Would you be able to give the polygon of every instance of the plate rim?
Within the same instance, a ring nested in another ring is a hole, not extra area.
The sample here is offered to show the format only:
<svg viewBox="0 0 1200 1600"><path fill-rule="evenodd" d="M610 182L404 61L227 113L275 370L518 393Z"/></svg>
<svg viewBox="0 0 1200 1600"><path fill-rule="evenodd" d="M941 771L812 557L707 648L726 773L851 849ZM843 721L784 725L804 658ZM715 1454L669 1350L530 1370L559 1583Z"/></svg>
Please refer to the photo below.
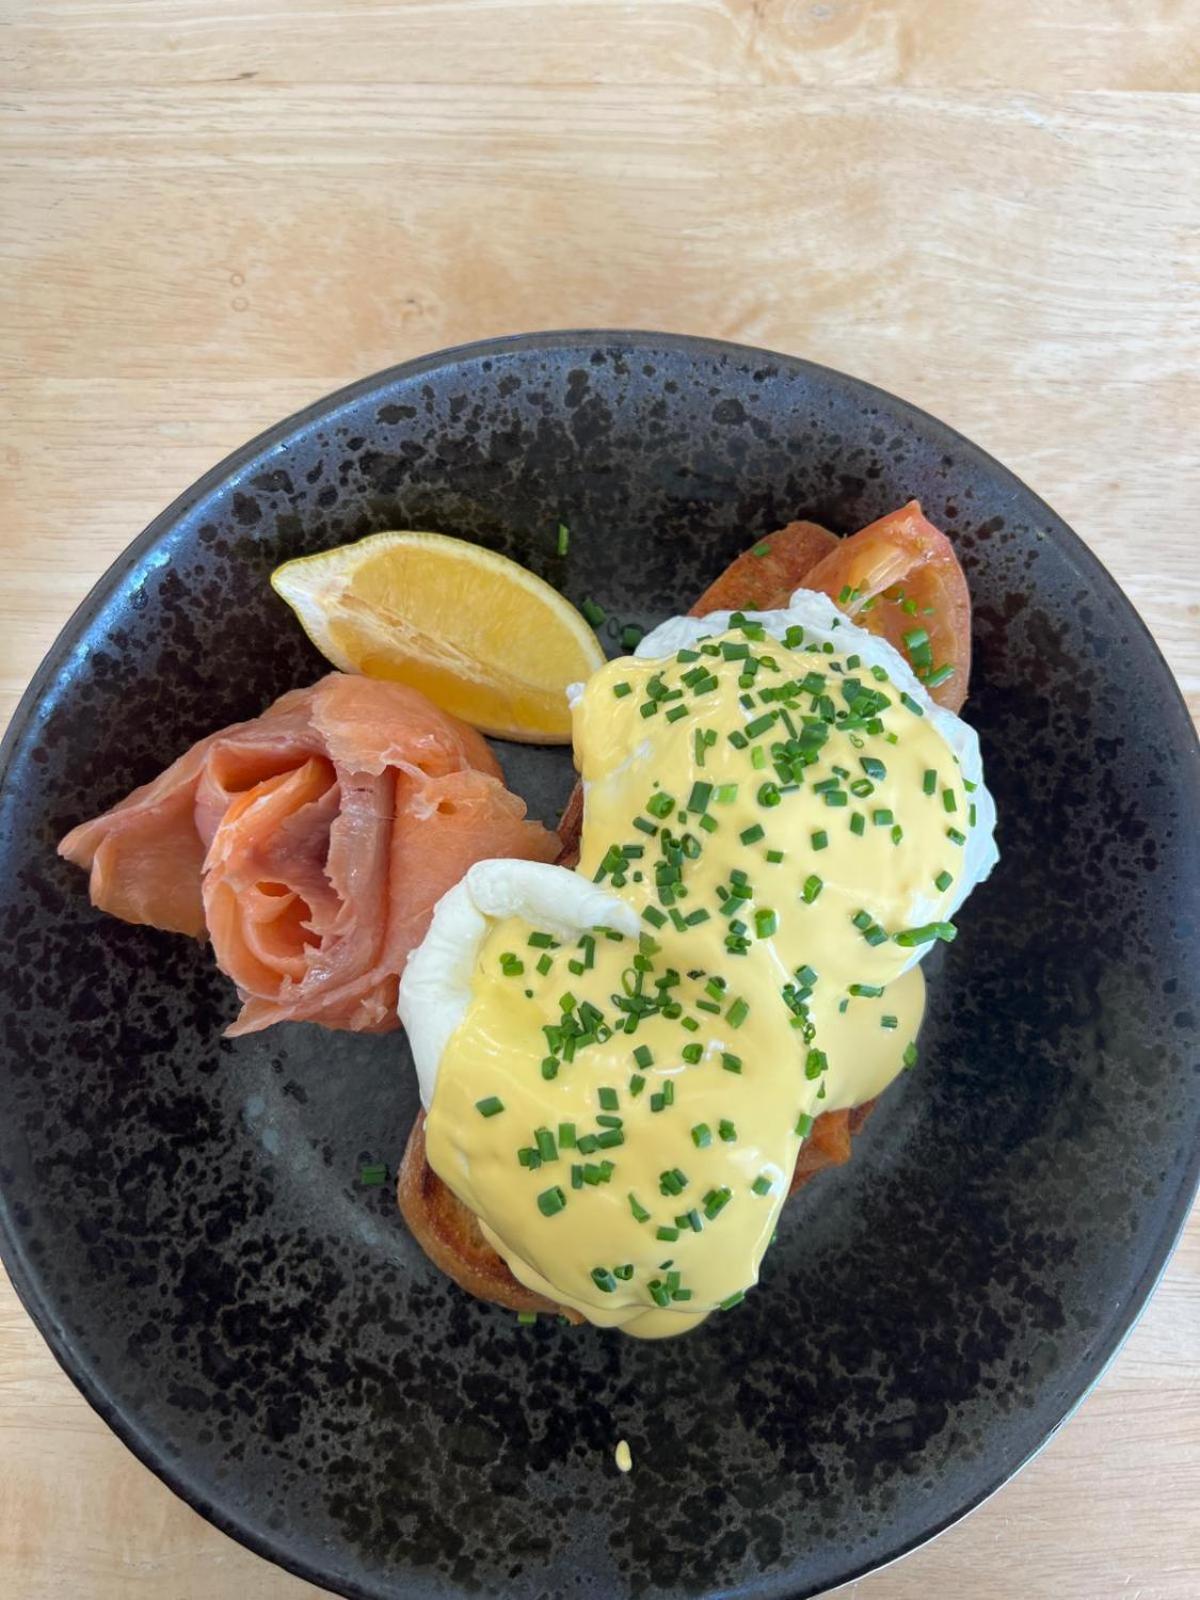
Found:
<svg viewBox="0 0 1200 1600"><path fill-rule="evenodd" d="M0 742L0 792L7 788L8 768L24 743L46 693L67 662L75 641L118 587L124 575L200 502L221 487L232 486L296 431L322 421L335 426L339 411L374 391L464 362L511 354L564 350L659 350L772 363L879 400L970 457L1028 500L1046 524L1045 532L1086 583L1117 602L1147 646L1159 676L1164 715L1175 720L1169 732L1180 757L1180 783L1200 796L1200 739L1178 683L1150 629L1115 578L1074 530L1018 475L964 435L908 399L861 378L804 357L709 336L638 329L570 328L519 333L458 343L399 362L337 388L264 429L222 458L166 505L108 565L65 620L18 701ZM190 1479L184 1464L171 1461L118 1405L90 1361L73 1348L15 1231L8 1197L0 1187L0 1256L19 1300L64 1373L103 1422L156 1478L214 1527L260 1557L302 1579L355 1600L378 1600L379 1588L291 1554L285 1545L246 1519L221 1509ZM1134 1287L1092 1354L1079 1365L1085 1383L1047 1433L1015 1460L1007 1461L975 1495L932 1526L899 1541L885 1555L860 1561L835 1581L836 1588L884 1568L941 1535L979 1508L1041 1453L1079 1409L1119 1355L1172 1260L1200 1187L1200 1146L1195 1145ZM817 1592L804 1587L786 1591L792 1600L807 1600Z"/></svg>

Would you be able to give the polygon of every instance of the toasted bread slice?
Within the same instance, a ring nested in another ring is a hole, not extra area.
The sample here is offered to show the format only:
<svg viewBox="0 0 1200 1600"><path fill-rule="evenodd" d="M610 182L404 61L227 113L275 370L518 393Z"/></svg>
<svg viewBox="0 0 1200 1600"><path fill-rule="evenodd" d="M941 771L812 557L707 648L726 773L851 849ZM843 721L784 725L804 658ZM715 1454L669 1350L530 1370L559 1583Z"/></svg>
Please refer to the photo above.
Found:
<svg viewBox="0 0 1200 1600"><path fill-rule="evenodd" d="M424 1113L418 1111L398 1176L398 1204L414 1237L433 1263L473 1296L516 1310L560 1312L576 1323L583 1319L528 1290L516 1280L501 1257L485 1242L476 1217L432 1171L425 1156ZM771 609L784 606L805 575L838 543L836 536L815 523L799 521L768 536L734 560L692 607L693 616L718 610ZM799 1154L789 1194L793 1193L824 1167L845 1163L850 1157L852 1136L859 1131L873 1107L873 1100L851 1111L830 1111L818 1117ZM563 845L559 863L571 867L577 860L583 816L583 786L577 784L566 806L558 829Z"/></svg>

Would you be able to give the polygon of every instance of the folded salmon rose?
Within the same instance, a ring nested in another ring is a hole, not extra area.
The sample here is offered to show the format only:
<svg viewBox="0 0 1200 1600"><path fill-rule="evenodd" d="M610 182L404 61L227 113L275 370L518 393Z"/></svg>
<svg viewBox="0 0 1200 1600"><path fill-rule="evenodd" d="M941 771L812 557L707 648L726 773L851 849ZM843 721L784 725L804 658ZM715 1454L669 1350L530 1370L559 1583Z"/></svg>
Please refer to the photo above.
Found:
<svg viewBox="0 0 1200 1600"><path fill-rule="evenodd" d="M244 1006L228 1034L250 1033L287 1019L362 1032L384 1032L398 1026L395 1007L398 978L410 951L423 938L435 901L477 860L499 856L551 861L559 851L558 836L525 817L525 804L505 788L499 767L483 737L407 686L333 672L311 688L288 692L259 717L204 738L164 772L105 814L72 830L59 845L60 854L89 871L93 904L127 921L210 939L218 965L236 984Z"/></svg>

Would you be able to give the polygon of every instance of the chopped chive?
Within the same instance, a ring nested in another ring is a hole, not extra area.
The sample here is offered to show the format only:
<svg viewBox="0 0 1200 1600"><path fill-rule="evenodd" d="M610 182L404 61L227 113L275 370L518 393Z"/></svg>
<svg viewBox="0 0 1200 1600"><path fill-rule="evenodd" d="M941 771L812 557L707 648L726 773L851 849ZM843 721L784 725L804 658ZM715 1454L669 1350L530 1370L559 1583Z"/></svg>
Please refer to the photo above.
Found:
<svg viewBox="0 0 1200 1600"><path fill-rule="evenodd" d="M953 942L957 931L954 924L946 921L939 921L898 932L893 936L894 942L903 947L910 947L939 940L946 942Z"/></svg>
<svg viewBox="0 0 1200 1600"><path fill-rule="evenodd" d="M732 1294L718 1303L719 1309L728 1310L733 1308L744 1300L746 1291L742 1290Z"/></svg>
<svg viewBox="0 0 1200 1600"><path fill-rule="evenodd" d="M811 846L814 851L820 851L825 849L828 844L828 833L823 830L819 830L811 834Z"/></svg>
<svg viewBox="0 0 1200 1600"><path fill-rule="evenodd" d="M878 781L886 778L887 770L883 762L873 757L860 757L859 762L867 778Z"/></svg>
<svg viewBox="0 0 1200 1600"><path fill-rule="evenodd" d="M537 1200L538 1207L542 1214L548 1217L558 1213L564 1209L566 1204L566 1197L561 1187L554 1186L538 1194Z"/></svg>
<svg viewBox="0 0 1200 1600"><path fill-rule="evenodd" d="M498 1096L488 1096L475 1103L477 1111L485 1118L489 1118L503 1111L505 1106Z"/></svg>
<svg viewBox="0 0 1200 1600"><path fill-rule="evenodd" d="M530 947L542 949L555 948L555 941L549 933L535 931L531 933L527 941Z"/></svg>
<svg viewBox="0 0 1200 1600"><path fill-rule="evenodd" d="M615 1291L617 1281L611 1271L602 1267L592 1268L591 1275L593 1281L602 1292L611 1293Z"/></svg>
<svg viewBox="0 0 1200 1600"><path fill-rule="evenodd" d="M735 1124L731 1120L725 1119L720 1119L718 1126L718 1134L720 1139L724 1142L734 1142L737 1136Z"/></svg>
<svg viewBox="0 0 1200 1600"><path fill-rule="evenodd" d="M761 1173L751 1184L751 1189L756 1195L765 1196L771 1192L773 1185L773 1179L765 1173Z"/></svg>
<svg viewBox="0 0 1200 1600"><path fill-rule="evenodd" d="M812 904L819 896L823 888L823 881L817 874L811 874L805 879L802 889L802 898L806 904Z"/></svg>
<svg viewBox="0 0 1200 1600"><path fill-rule="evenodd" d="M701 815L706 809L712 793L713 786L707 782L697 781L693 785L687 803L687 810Z"/></svg>
<svg viewBox="0 0 1200 1600"><path fill-rule="evenodd" d="M549 1162L557 1160L558 1156L557 1144L553 1134L546 1127L535 1130L534 1138L537 1151L543 1162Z"/></svg>
<svg viewBox="0 0 1200 1600"><path fill-rule="evenodd" d="M777 916L774 910L764 908L756 911L754 920L756 937L763 939L769 938L777 931L778 921Z"/></svg>
<svg viewBox="0 0 1200 1600"><path fill-rule="evenodd" d="M387 1179L387 1166L381 1163L372 1163L361 1166L359 1172L359 1183L365 1187L374 1187L381 1186Z"/></svg>
<svg viewBox="0 0 1200 1600"><path fill-rule="evenodd" d="M801 1113L798 1118L794 1130L797 1135L802 1138L806 1138L810 1134L813 1124L813 1120L812 1116L806 1113Z"/></svg>
<svg viewBox="0 0 1200 1600"><path fill-rule="evenodd" d="M740 1057L734 1054L727 1052L722 1052L722 1065L723 1069L733 1074L740 1075L742 1070L742 1061Z"/></svg>
<svg viewBox="0 0 1200 1600"><path fill-rule="evenodd" d="M644 631L638 624L627 624L621 629L620 641L623 648L628 651L634 650L644 636Z"/></svg>
<svg viewBox="0 0 1200 1600"><path fill-rule="evenodd" d="M957 809L957 798L953 790L949 788L944 788L942 794L943 808L948 813L954 813Z"/></svg>
<svg viewBox="0 0 1200 1600"><path fill-rule="evenodd" d="M924 716L924 711L917 701L907 694L907 692L902 691L900 695L901 703L912 713L918 716Z"/></svg>
<svg viewBox="0 0 1200 1600"><path fill-rule="evenodd" d="M966 841L965 835L958 829L951 827L946 829L946 836L954 843L958 845L965 845Z"/></svg>
<svg viewBox="0 0 1200 1600"><path fill-rule="evenodd" d="M641 1075L636 1073L631 1075L628 1086L631 1097L636 1097L641 1094L644 1088L646 1079Z"/></svg>
<svg viewBox="0 0 1200 1600"><path fill-rule="evenodd" d="M699 1043L690 1043L682 1047L681 1056L684 1062L690 1065L699 1064L703 1054L703 1045Z"/></svg>
<svg viewBox="0 0 1200 1600"><path fill-rule="evenodd" d="M541 1075L544 1081L551 1081L557 1077L560 1064L557 1058L553 1056L546 1056L541 1063Z"/></svg>
<svg viewBox="0 0 1200 1600"><path fill-rule="evenodd" d="M560 1149L571 1149L576 1147L576 1128L574 1122L561 1122L558 1126L558 1132L557 1136Z"/></svg>
<svg viewBox="0 0 1200 1600"><path fill-rule="evenodd" d="M949 888L953 881L953 875L944 870L939 872L933 880L936 888L942 892Z"/></svg>
<svg viewBox="0 0 1200 1600"><path fill-rule="evenodd" d="M668 920L666 915L653 906L648 906L643 909L642 918L656 928L662 928Z"/></svg>
<svg viewBox="0 0 1200 1600"><path fill-rule="evenodd" d="M865 831L865 820L860 813L856 812L850 816L850 831L857 836L862 836Z"/></svg>
<svg viewBox="0 0 1200 1600"><path fill-rule="evenodd" d="M739 998L735 1000L726 1013L726 1019L732 1027L737 1028L742 1025L749 1013L749 1004L743 999Z"/></svg>
<svg viewBox="0 0 1200 1600"><path fill-rule="evenodd" d="M687 715L687 707L681 704L673 707L666 712L665 719L668 723L680 720Z"/></svg>
<svg viewBox="0 0 1200 1600"><path fill-rule="evenodd" d="M906 1068L910 1068L916 1063L917 1057L917 1050L915 1042L910 1042L906 1047L903 1053L902 1060L903 1064Z"/></svg>
<svg viewBox="0 0 1200 1600"><path fill-rule="evenodd" d="M606 619L607 614L603 607L592 599L588 598L583 600L579 608L585 618L593 628L600 626Z"/></svg>
<svg viewBox="0 0 1200 1600"><path fill-rule="evenodd" d="M880 1019L880 1027L887 1030L894 1030L898 1025L898 1018L892 1014L883 1014Z"/></svg>
<svg viewBox="0 0 1200 1600"><path fill-rule="evenodd" d="M707 1124L701 1123L694 1126L691 1130L691 1137L695 1146L700 1149L707 1148L711 1143L712 1137L711 1130Z"/></svg>
<svg viewBox="0 0 1200 1600"><path fill-rule="evenodd" d="M613 686L612 692L614 697L620 699L629 696L632 692L632 686L626 681L620 681Z"/></svg>
<svg viewBox="0 0 1200 1600"><path fill-rule="evenodd" d="M668 1242L673 1242L677 1240L679 1236L679 1228L667 1225L660 1225L656 1230L655 1235L656 1239Z"/></svg>
<svg viewBox="0 0 1200 1600"><path fill-rule="evenodd" d="M539 974L544 975L548 974L552 969L553 964L552 959L548 954L544 953L539 959L535 966Z"/></svg>
<svg viewBox="0 0 1200 1600"><path fill-rule="evenodd" d="M752 554L757 557L764 557L770 553L771 546L768 541L763 541L753 547Z"/></svg>
<svg viewBox="0 0 1200 1600"><path fill-rule="evenodd" d="M748 845L756 842L764 837L764 830L761 825L755 824L742 831L739 836L742 843Z"/></svg>
<svg viewBox="0 0 1200 1600"><path fill-rule="evenodd" d="M637 1222L643 1223L649 1220L651 1213L641 1205L633 1193L629 1192L627 1197L632 1214Z"/></svg>
<svg viewBox="0 0 1200 1600"><path fill-rule="evenodd" d="M536 1324L538 1320L538 1313L535 1311L519 1311L517 1314L517 1320L519 1325L528 1326Z"/></svg>
<svg viewBox="0 0 1200 1600"><path fill-rule="evenodd" d="M661 821L669 817L674 809L674 797L663 790L651 796L646 803L646 810Z"/></svg>
<svg viewBox="0 0 1200 1600"><path fill-rule="evenodd" d="M560 521L557 528L557 536L556 549L558 557L563 557L568 553L570 534L567 525Z"/></svg>
<svg viewBox="0 0 1200 1600"><path fill-rule="evenodd" d="M927 688L931 689L939 686L953 676L955 670L952 664L944 664L939 667L925 674L923 680Z"/></svg>
<svg viewBox="0 0 1200 1600"><path fill-rule="evenodd" d="M653 1062L653 1054L649 1047L643 1045L636 1048L633 1053L633 1059L640 1068L647 1069ZM614 1109L616 1101L615 1091L610 1091L613 1095Z"/></svg>

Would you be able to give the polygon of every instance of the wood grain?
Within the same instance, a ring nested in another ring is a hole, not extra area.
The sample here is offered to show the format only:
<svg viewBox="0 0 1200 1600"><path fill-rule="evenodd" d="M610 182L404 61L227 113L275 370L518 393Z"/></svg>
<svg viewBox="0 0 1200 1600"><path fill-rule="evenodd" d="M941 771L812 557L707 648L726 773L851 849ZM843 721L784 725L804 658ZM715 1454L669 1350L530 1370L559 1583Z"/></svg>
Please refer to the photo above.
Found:
<svg viewBox="0 0 1200 1600"><path fill-rule="evenodd" d="M0 722L73 606L143 524L214 461L270 422L358 375L445 343L541 326L640 326L704 332L796 352L864 376L942 415L1014 468L1078 529L1135 601L1200 715L1200 452L1200 37L1195 0L1009 0L633 0L255 0L11 0L0 14L0 523ZM1140 1327L1098 1389L1030 1467L961 1527L851 1591L865 1599L1194 1600L1200 1576L1200 1226L1195 1219ZM298 1600L319 1592L241 1550L172 1497L86 1409L6 1286L0 1301L0 1589L26 1600L54 1597Z"/></svg>

